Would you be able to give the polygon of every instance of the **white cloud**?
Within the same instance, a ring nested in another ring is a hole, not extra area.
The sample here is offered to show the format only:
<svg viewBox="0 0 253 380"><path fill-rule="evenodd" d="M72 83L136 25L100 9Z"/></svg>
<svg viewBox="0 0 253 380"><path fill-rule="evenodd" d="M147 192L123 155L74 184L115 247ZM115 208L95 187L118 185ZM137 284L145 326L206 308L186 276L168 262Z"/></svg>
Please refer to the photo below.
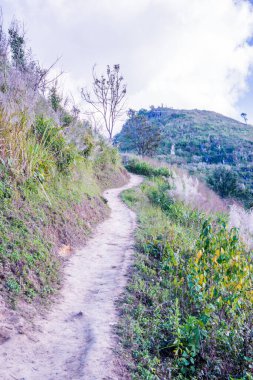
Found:
<svg viewBox="0 0 253 380"><path fill-rule="evenodd" d="M128 85L129 106L135 108L161 104L181 108L192 108L209 109L233 116L237 115L236 104L247 89L247 77L253 61L253 47L246 43L253 33L253 12L250 3L245 0L137 0L76 0L71 2L66 0L25 0L21 2L13 0L4 0L2 6L7 19L15 13L16 17L23 19L34 51L41 60L47 64L53 61L55 57L62 55L62 66L68 73L66 81L73 90L77 83L81 86L89 82L91 67L96 62L102 70L107 63L120 63Z"/></svg>

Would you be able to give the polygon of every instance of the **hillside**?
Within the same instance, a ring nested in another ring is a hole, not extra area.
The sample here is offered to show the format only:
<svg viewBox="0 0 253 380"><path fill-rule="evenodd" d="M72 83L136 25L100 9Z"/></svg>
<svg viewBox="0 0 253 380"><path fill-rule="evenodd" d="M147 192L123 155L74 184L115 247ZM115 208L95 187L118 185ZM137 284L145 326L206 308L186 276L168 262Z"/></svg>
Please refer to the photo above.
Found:
<svg viewBox="0 0 253 380"><path fill-rule="evenodd" d="M249 205L252 200L253 176L253 127L224 116L215 112L198 110L180 110L159 107L148 110L141 109L137 114L145 116L150 123L158 127L161 134L161 140L156 155L170 163L179 165L187 168L190 172L205 178L212 174L214 169L221 165L226 165L237 176L237 197ZM134 125L130 117L124 125L121 132L115 138L115 142L119 145L121 152L135 152Z"/></svg>
<svg viewBox="0 0 253 380"><path fill-rule="evenodd" d="M228 215L223 203L212 191L197 184L190 176L186 177L182 170L172 171L168 166L151 159L141 160L137 158L128 160L127 170L144 175L144 182L138 187L122 192L122 199L138 214L138 224L136 234L136 257L130 279L127 294L122 304L121 342L123 346L123 352L134 380L141 379L214 380L235 379L252 380L253 347L252 332L252 268L252 254L249 246L239 239L244 236L243 229L249 227L252 214L248 213L245 219L236 218L236 226L241 229L233 228L235 220L233 214ZM248 229L248 237L253 238Z"/></svg>
<svg viewBox="0 0 253 380"><path fill-rule="evenodd" d="M62 271L64 262L77 247L83 246L95 225L105 219L109 213L107 203L102 195L105 188L117 186L126 182L128 178L125 171L121 166L120 158L117 150L109 145L102 136L94 133L88 123L80 119L75 111L66 105L56 82L48 78L49 69L42 68L34 59L26 44L22 29L14 21L6 34L1 28L0 39L0 198L1 205L0 220L0 299L1 306L0 344L8 340L15 330L23 333L39 306L47 304L50 296L62 286Z"/></svg>

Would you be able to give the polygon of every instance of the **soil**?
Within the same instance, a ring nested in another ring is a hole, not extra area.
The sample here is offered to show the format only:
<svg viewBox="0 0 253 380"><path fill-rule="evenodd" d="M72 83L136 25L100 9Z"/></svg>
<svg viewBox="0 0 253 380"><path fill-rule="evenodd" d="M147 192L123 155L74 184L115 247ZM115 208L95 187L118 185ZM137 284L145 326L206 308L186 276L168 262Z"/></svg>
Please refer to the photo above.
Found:
<svg viewBox="0 0 253 380"><path fill-rule="evenodd" d="M69 247L64 248L63 254L69 256L65 269L65 276L64 285L57 300L43 317L36 317L33 323L33 328L29 331L24 331L21 326L16 334L9 334L3 331L0 349L0 380L73 380L77 379L96 380L105 380L128 379L128 375L121 369L115 351L117 344L114 328L118 320L118 314L115 302L122 293L126 284L128 271L132 258L136 220L135 214L124 205L120 199L120 193L125 189L137 186L141 181L140 177L131 175L129 183L123 187L105 191L104 196L107 200L111 211L110 217L98 226L84 248L72 254Z"/></svg>

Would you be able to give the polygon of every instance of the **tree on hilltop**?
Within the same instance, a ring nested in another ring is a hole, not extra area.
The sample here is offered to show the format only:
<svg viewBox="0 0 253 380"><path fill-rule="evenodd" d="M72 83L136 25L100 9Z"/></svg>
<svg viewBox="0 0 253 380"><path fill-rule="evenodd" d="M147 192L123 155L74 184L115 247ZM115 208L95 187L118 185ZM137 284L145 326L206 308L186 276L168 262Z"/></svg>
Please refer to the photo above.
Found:
<svg viewBox="0 0 253 380"><path fill-rule="evenodd" d="M137 154L144 156L153 156L156 152L159 146L161 139L161 133L159 127L155 124L149 121L147 117L143 114L137 114L134 110L129 110L128 114L129 118L125 131L127 139L131 142Z"/></svg>
<svg viewBox="0 0 253 380"><path fill-rule="evenodd" d="M244 119L245 123L246 124L247 124L248 118L247 119L247 114L243 112L242 114L241 112L241 117Z"/></svg>

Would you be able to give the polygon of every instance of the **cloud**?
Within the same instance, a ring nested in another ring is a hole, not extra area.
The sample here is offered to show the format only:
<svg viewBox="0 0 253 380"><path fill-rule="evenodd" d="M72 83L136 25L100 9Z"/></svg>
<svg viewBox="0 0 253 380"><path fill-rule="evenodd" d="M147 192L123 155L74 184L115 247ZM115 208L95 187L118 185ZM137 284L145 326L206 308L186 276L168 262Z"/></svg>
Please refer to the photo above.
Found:
<svg viewBox="0 0 253 380"><path fill-rule="evenodd" d="M234 117L238 113L236 106L239 100L247 90L247 80L253 61L253 48L249 42L253 32L253 12L251 2L244 0L126 0L76 0L71 2L66 0L24 0L20 2L13 0L3 0L2 5L4 14L9 21L13 14L24 21L33 50L43 63L49 64L56 57L62 55L62 67L67 72L66 85L70 87L72 92L77 92L76 88L89 83L92 65L96 62L101 70L109 63L120 63L128 85L129 107L135 108L163 104L177 108L197 108L214 110Z"/></svg>

